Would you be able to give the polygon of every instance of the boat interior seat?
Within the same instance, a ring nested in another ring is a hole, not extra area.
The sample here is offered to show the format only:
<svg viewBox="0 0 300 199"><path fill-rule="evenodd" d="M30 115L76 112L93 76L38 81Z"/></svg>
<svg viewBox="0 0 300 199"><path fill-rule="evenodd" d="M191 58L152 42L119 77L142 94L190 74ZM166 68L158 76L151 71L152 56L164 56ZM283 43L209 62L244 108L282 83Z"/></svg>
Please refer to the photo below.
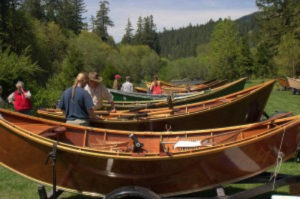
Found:
<svg viewBox="0 0 300 199"><path fill-rule="evenodd" d="M60 140L63 136L64 138L65 133L67 129L66 127L62 126L55 126L53 127L48 129L40 133L41 136L56 140Z"/></svg>

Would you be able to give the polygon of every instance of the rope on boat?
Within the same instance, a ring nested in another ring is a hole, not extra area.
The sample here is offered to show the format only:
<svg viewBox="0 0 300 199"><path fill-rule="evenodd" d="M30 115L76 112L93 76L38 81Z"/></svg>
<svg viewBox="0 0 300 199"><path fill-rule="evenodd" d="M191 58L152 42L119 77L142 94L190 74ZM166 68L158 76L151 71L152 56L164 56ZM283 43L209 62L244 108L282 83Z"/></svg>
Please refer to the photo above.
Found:
<svg viewBox="0 0 300 199"><path fill-rule="evenodd" d="M276 187L276 180L278 173L279 175L280 170L283 160L284 154L281 150L282 146L286 131L286 127L284 127L282 136L281 141L277 155L276 166L272 176L270 178L269 183L273 178L273 183L272 190L274 191Z"/></svg>

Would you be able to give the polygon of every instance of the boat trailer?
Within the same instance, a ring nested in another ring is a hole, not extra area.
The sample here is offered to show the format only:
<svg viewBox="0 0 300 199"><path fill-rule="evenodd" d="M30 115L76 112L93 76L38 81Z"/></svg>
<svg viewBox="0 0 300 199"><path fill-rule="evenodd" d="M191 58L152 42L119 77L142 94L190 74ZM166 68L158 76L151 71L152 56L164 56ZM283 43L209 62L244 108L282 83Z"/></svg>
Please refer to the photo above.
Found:
<svg viewBox="0 0 300 199"><path fill-rule="evenodd" d="M204 197L200 196L192 197L187 196L169 197L163 198L149 189L143 187L135 186L127 186L118 188L114 190L102 199L126 199L130 198L141 199L246 199L261 195L273 191L281 186L289 185L291 194L295 194L300 196L300 175L276 174L274 177L274 174L270 172L265 172L258 175L246 179L232 184L255 184L259 183L263 185L228 195L227 195L223 186L219 186L212 189L216 191L216 196L210 197ZM57 145L53 144L53 150L49 154L46 161L47 165L50 158L52 164L53 182L52 191L48 193L46 191L45 186L41 185L38 187L39 199L56 199L64 192L61 190L56 190L56 167L57 149ZM298 151L296 161L299 162L300 155L298 147ZM197 192L200 194L202 192Z"/></svg>

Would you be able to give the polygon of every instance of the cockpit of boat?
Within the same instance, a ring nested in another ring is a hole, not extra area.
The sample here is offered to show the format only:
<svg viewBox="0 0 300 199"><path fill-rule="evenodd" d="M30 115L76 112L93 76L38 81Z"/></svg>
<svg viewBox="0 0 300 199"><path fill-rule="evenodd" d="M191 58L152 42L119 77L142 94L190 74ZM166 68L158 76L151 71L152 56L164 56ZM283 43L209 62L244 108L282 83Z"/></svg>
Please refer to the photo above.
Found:
<svg viewBox="0 0 300 199"><path fill-rule="evenodd" d="M191 153L189 152L208 150L214 148L218 148L252 139L267 134L277 128L282 128L281 126L293 121L287 120L278 121L272 120L259 123L241 126L222 128L210 130L187 131L175 132L135 132L100 129L88 127L81 127L73 125L66 125L63 123L53 122L33 117L22 117L18 115L14 115L4 114L3 117L5 122L21 132L30 135L45 138L59 143L71 145L81 149L86 149L96 151L102 151L111 153L137 155L143 156L152 155L171 155L174 153Z"/></svg>

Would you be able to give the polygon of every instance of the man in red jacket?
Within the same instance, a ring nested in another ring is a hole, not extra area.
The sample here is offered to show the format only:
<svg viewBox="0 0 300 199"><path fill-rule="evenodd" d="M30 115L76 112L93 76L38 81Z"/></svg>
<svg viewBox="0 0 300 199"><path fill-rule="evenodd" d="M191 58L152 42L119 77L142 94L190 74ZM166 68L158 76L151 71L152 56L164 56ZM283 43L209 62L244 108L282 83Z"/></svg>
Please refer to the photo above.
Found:
<svg viewBox="0 0 300 199"><path fill-rule="evenodd" d="M15 110L21 113L27 114L31 115L32 114L31 110L32 106L30 101L31 95L30 91L24 89L24 84L22 81L18 81L16 85L17 90L12 93L8 96L8 101L9 103L13 103L14 105Z"/></svg>

